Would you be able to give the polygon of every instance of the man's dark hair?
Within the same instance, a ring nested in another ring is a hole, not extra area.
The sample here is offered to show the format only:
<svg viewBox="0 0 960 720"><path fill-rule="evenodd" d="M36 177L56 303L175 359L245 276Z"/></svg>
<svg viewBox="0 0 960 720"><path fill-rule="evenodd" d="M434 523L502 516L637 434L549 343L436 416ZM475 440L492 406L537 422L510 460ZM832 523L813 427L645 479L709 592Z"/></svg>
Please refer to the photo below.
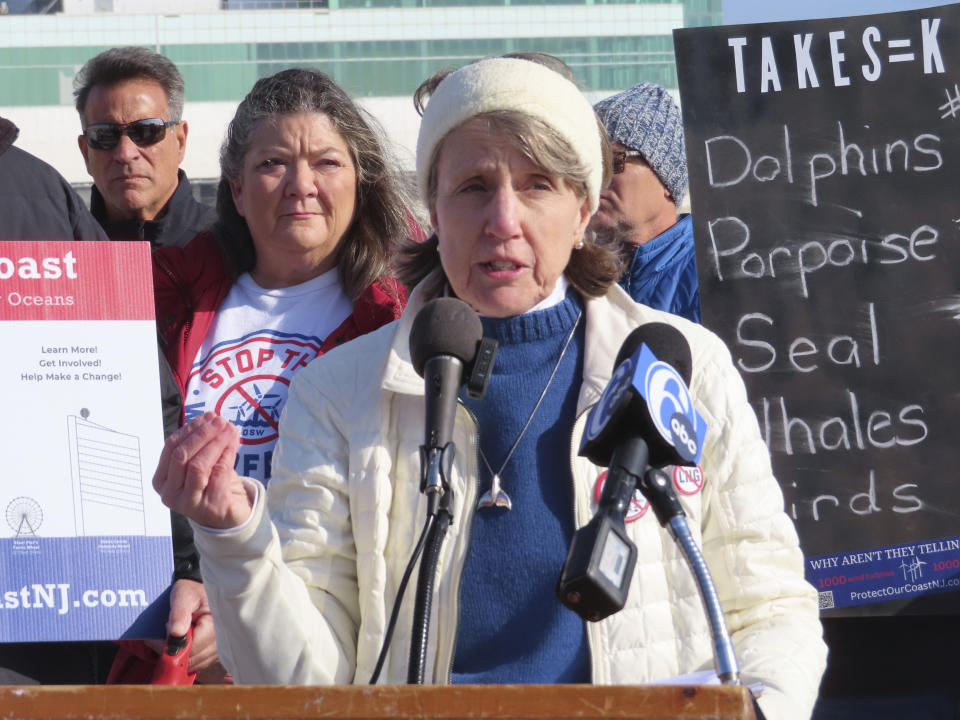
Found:
<svg viewBox="0 0 960 720"><path fill-rule="evenodd" d="M141 79L154 81L164 90L170 114L168 120L178 122L182 120L184 97L184 81L175 64L165 56L143 47L130 46L109 49L88 60L74 78L73 83L76 110L83 116L85 105L90 92L96 86L109 87L128 80Z"/></svg>

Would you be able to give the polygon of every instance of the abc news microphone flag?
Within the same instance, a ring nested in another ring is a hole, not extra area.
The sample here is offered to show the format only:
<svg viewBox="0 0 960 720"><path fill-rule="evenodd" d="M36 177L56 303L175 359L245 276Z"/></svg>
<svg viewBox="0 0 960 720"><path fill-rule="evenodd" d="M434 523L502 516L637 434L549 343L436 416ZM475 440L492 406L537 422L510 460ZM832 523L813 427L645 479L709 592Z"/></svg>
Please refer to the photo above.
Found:
<svg viewBox="0 0 960 720"><path fill-rule="evenodd" d="M960 205L955 197L960 180L960 4L924 10L834 19L676 30L674 39L690 175L690 188L704 324L724 338L742 375L805 553L807 577L820 592L820 606L828 616L955 610L960 588L960 446L955 439L960 410Z"/></svg>
<svg viewBox="0 0 960 720"><path fill-rule="evenodd" d="M0 539L0 642L162 637L166 617L165 594L172 572L170 515L150 483L163 441L149 243L73 242L0 242L0 375L4 396L1 440L3 471L0 481L0 507L3 511Z"/></svg>

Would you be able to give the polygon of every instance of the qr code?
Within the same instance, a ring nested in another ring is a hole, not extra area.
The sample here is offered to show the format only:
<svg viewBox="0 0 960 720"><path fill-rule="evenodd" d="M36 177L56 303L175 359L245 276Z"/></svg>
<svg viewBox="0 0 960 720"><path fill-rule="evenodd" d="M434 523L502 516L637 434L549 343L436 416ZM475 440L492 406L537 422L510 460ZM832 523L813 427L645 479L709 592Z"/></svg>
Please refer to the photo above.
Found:
<svg viewBox="0 0 960 720"><path fill-rule="evenodd" d="M822 592L819 592L819 609L831 609L835 607L833 591L826 591Z"/></svg>

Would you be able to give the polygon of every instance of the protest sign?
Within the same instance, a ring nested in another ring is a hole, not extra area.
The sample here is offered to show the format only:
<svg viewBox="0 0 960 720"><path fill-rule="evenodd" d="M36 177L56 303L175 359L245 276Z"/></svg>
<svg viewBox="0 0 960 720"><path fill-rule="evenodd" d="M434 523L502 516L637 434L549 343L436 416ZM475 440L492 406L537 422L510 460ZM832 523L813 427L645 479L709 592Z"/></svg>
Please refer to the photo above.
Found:
<svg viewBox="0 0 960 720"><path fill-rule="evenodd" d="M960 5L861 17L677 30L674 35L688 159L703 321L725 340L743 377L807 559L807 576L821 592L821 607L841 615L955 610L960 577L960 495L956 490L959 451L952 428L960 415L960 380L953 364L960 355L960 213L955 197L960 168Z"/></svg>
<svg viewBox="0 0 960 720"><path fill-rule="evenodd" d="M3 429L0 438L4 468L0 481L0 505L5 513L0 545L0 641L92 640L163 636L163 594L170 581L172 562L170 515L150 485L163 440L149 245L145 243L74 242L0 242L0 378L4 392Z"/></svg>

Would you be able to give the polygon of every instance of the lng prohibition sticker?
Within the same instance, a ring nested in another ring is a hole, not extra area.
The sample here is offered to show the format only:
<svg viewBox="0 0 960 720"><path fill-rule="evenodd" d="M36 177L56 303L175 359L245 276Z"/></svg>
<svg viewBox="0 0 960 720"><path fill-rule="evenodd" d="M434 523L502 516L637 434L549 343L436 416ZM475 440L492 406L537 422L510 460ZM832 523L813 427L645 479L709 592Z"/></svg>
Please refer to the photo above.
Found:
<svg viewBox="0 0 960 720"><path fill-rule="evenodd" d="M634 522L642 518L649 508L649 503L642 493L639 489L635 489L629 505L624 519L625 523L629 523ZM608 473L605 469L597 479L594 490L594 499L598 504L601 494L603 485Z"/></svg>
<svg viewBox="0 0 960 720"><path fill-rule="evenodd" d="M680 493L687 495L696 495L702 488L704 479L703 470L698 464L697 467L675 466L673 472L673 481L676 488Z"/></svg>

